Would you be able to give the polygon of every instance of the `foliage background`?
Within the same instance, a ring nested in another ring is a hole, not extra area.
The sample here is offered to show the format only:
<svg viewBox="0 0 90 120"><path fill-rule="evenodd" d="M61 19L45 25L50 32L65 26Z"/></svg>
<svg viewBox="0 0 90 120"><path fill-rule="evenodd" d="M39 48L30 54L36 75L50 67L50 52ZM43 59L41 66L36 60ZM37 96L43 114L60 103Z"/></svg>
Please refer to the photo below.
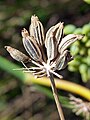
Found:
<svg viewBox="0 0 90 120"><path fill-rule="evenodd" d="M9 45L18 49L22 51L22 52L26 52L25 51L22 44L21 35L21 31L23 27L24 27L28 29L30 24L30 19L31 15L36 14L39 18L43 24L45 28L45 31L49 29L49 27L50 27L60 21L63 21L65 25L69 24L73 24L77 27L81 27L86 24L90 22L90 4L87 3L81 0L74 0L76 1L68 0L0 0L0 56L2 56L12 62L20 66L21 66L21 64L13 60L9 55L4 48L5 45ZM18 79L10 74L8 74L8 71L3 71L0 67L0 120L42 120L42 119L46 120L50 120L50 119L54 120L58 120L58 116L55 105L54 106L54 101L49 97L51 94L48 95L48 97L44 95L42 91L47 90L46 93L48 92L49 94L50 90L50 89L35 85L26 85ZM79 72L70 72L67 68L62 71L59 72L65 77L63 78L72 81L90 88L90 83L89 79L85 84L82 80L81 76ZM78 117L73 114L70 109L65 108L64 111L67 120L74 119L82 120L82 117ZM64 96L68 96L68 92L62 91L59 93ZM11 67L4 63L4 61L3 61L3 67L7 68L7 67L11 68Z"/></svg>

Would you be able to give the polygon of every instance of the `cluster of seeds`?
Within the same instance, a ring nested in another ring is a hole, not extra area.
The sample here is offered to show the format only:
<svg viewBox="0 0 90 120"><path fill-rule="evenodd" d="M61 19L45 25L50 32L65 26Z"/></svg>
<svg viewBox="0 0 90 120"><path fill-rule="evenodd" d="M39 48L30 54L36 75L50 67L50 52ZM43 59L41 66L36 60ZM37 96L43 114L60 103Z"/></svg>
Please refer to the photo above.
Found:
<svg viewBox="0 0 90 120"><path fill-rule="evenodd" d="M68 62L72 60L72 55L71 57L69 50L68 52L67 47L77 40L79 40L83 38L83 36L81 35L74 34L70 34L64 37L63 34L63 23L61 22L53 26L47 31L46 35L45 35L43 26L41 22L39 21L38 17L34 15L34 16L31 17L31 24L29 28L29 32L24 28L22 31L22 39L24 47L27 52L29 56L27 56L18 50L9 46L5 46L5 47L12 57L16 60L22 63L25 67L26 68L21 68L26 72L31 72L37 77L41 77L45 75L49 76L50 74L51 73L55 75L60 78L62 78L62 76L58 74L54 71L64 69ZM34 64L34 66L27 67L25 63L27 63L30 62Z"/></svg>

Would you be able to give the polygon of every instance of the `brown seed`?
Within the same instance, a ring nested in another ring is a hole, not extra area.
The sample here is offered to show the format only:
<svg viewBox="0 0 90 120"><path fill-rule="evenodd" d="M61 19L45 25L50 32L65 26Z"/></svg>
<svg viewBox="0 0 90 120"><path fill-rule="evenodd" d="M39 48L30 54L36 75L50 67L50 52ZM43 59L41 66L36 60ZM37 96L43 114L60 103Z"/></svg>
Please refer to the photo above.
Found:
<svg viewBox="0 0 90 120"><path fill-rule="evenodd" d="M35 40L36 40L40 47L41 46L44 44L44 29L42 24L39 20L37 16L36 17L35 15L31 17L31 24L29 28L30 34L30 36L33 36Z"/></svg>
<svg viewBox="0 0 90 120"><path fill-rule="evenodd" d="M9 52L13 59L14 59L20 62L24 62L25 63L30 61L30 58L18 50L14 48L9 46L5 46L6 50Z"/></svg>
<svg viewBox="0 0 90 120"><path fill-rule="evenodd" d="M73 60L73 56L71 55L69 51L68 51L65 58L64 64L62 68L63 69L67 66L68 62L72 61Z"/></svg>
<svg viewBox="0 0 90 120"><path fill-rule="evenodd" d="M42 56L41 51L37 43L33 37L26 35L28 36L23 35L26 34L26 29L22 31L23 39L23 44L27 52L30 56L30 57L36 61L38 61L42 60Z"/></svg>
<svg viewBox="0 0 90 120"><path fill-rule="evenodd" d="M47 53L48 61L52 60L56 57L57 53L57 47L55 37L53 31L48 38L45 45L47 49Z"/></svg>
<svg viewBox="0 0 90 120"><path fill-rule="evenodd" d="M79 40L83 38L83 35L80 35L70 34L66 36L65 36L62 40L59 45L58 51L61 53L63 53L64 50L73 43L77 40Z"/></svg>
<svg viewBox="0 0 90 120"><path fill-rule="evenodd" d="M57 45L58 44L61 42L63 35L63 22L61 23L60 21L60 24L58 28L55 36L57 41Z"/></svg>
<svg viewBox="0 0 90 120"><path fill-rule="evenodd" d="M56 68L57 70L61 70L65 64L66 57L68 53L68 50L66 50L62 53L64 54L62 54L57 58L55 62L56 64Z"/></svg>
<svg viewBox="0 0 90 120"><path fill-rule="evenodd" d="M47 41L47 40L50 36L52 33L53 32L55 36L57 43L57 44L60 43L61 40L63 35L63 23L59 22L61 23L56 24L56 25L51 27L47 32L46 34L46 38L45 42L48 42ZM45 44L46 44L47 43L45 43Z"/></svg>

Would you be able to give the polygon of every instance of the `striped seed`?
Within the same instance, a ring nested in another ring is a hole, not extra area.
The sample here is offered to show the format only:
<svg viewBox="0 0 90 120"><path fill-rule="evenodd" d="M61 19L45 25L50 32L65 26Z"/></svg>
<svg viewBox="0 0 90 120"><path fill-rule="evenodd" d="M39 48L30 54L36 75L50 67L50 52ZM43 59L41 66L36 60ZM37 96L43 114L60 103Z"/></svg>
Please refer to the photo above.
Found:
<svg viewBox="0 0 90 120"><path fill-rule="evenodd" d="M12 58L20 62L24 62L25 63L30 61L30 58L18 50L14 48L9 46L5 46L6 49L10 54Z"/></svg>
<svg viewBox="0 0 90 120"><path fill-rule="evenodd" d="M55 36L57 41L57 43L58 45L61 41L63 36L63 21L62 23L60 22L59 28L58 28Z"/></svg>
<svg viewBox="0 0 90 120"><path fill-rule="evenodd" d="M33 36L35 40L36 40L40 47L41 46L44 44L44 29L42 24L39 20L37 16L36 17L35 15L31 17L31 24L29 28L30 34L30 36Z"/></svg>
<svg viewBox="0 0 90 120"><path fill-rule="evenodd" d="M65 50L62 55L59 56L55 62L56 62L56 68L57 70L61 70L63 67L65 63L66 55L67 57L68 50Z"/></svg>
<svg viewBox="0 0 90 120"><path fill-rule="evenodd" d="M63 53L64 50L73 43L77 40L79 40L83 38L83 35L80 35L70 34L66 36L65 36L62 40L59 45L58 51L61 53Z"/></svg>
<svg viewBox="0 0 90 120"><path fill-rule="evenodd" d="M45 43L47 43L45 45L47 49L47 53L48 61L49 61L53 60L56 56L57 54L57 50L55 37L53 33L53 31L51 35L50 33L50 35L46 41Z"/></svg>
<svg viewBox="0 0 90 120"><path fill-rule="evenodd" d="M35 39L32 37L31 36L26 36L24 35L25 34L23 30L22 33L23 34L23 44L27 52L33 60L34 59L35 61L39 61L42 60L42 55L39 47L36 41L35 41ZM24 37L25 36L25 37Z"/></svg>

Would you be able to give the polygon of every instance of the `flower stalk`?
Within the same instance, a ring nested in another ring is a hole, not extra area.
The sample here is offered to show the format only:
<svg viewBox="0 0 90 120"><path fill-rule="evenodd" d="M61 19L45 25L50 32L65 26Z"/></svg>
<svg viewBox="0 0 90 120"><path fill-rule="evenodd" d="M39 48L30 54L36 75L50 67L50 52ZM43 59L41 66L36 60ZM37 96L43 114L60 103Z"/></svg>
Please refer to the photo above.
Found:
<svg viewBox="0 0 90 120"><path fill-rule="evenodd" d="M55 84L54 78L52 73L51 72L49 77L51 82L51 86L53 94L56 104L59 115L59 116L61 120L65 120L64 115L62 110L61 105L59 101L59 99L57 91Z"/></svg>

